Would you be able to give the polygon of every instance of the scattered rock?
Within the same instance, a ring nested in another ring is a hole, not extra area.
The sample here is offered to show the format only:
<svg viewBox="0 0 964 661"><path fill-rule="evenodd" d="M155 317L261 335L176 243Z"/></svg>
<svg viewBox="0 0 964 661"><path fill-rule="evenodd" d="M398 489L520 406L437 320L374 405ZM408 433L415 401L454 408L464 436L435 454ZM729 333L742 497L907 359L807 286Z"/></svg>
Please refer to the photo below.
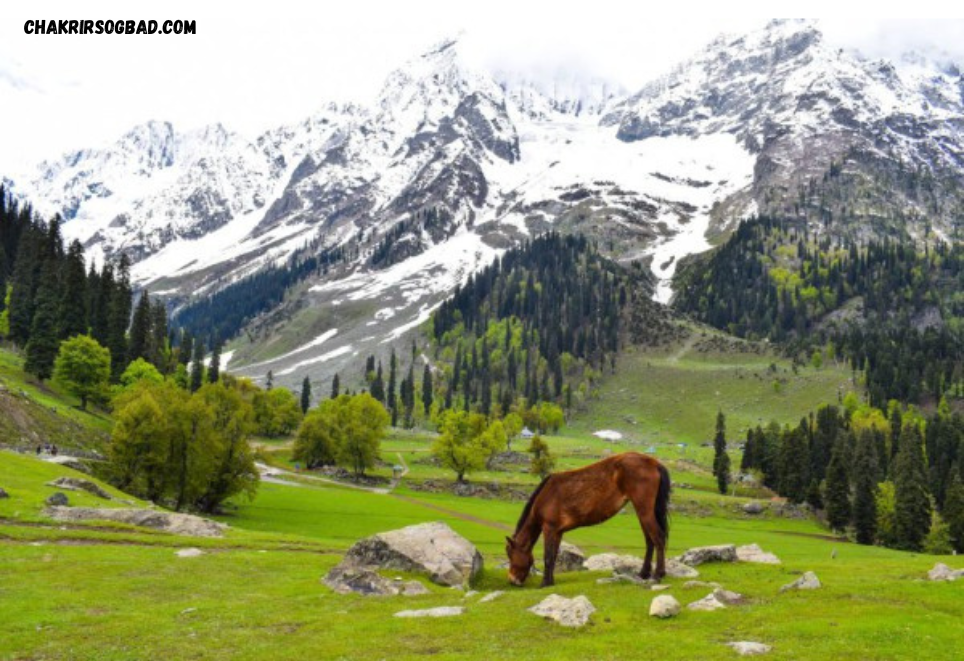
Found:
<svg viewBox="0 0 964 661"><path fill-rule="evenodd" d="M71 477L61 477L53 481L47 483L46 486L57 487L74 491L84 491L104 499L113 500L112 496L98 485L88 480Z"/></svg>
<svg viewBox="0 0 964 661"><path fill-rule="evenodd" d="M444 523L434 522L410 526L397 530L377 534L359 541L351 547L339 567L392 569L427 574L434 583L449 586L461 586L471 581L483 567L483 558L474 546Z"/></svg>
<svg viewBox="0 0 964 661"><path fill-rule="evenodd" d="M180 612L181 615L184 615L196 612L198 609L195 607L190 607L185 609Z"/></svg>
<svg viewBox="0 0 964 661"><path fill-rule="evenodd" d="M668 576L675 578L695 578L699 576L699 571L676 559L669 559L666 563L666 572Z"/></svg>
<svg viewBox="0 0 964 661"><path fill-rule="evenodd" d="M721 588L716 588L712 594L712 595L716 600L725 605L730 606L740 605L745 603L745 596L739 593Z"/></svg>
<svg viewBox="0 0 964 661"><path fill-rule="evenodd" d="M438 607L429 609L417 610L406 610L395 613L393 617L406 618L411 618L430 617L434 618L455 616L462 615L465 611L464 607L458 606L453 607Z"/></svg>
<svg viewBox="0 0 964 661"><path fill-rule="evenodd" d="M652 579L642 579L638 574L626 572L614 571L612 577L597 579L596 584L630 583L642 586L649 586L653 584Z"/></svg>
<svg viewBox="0 0 964 661"><path fill-rule="evenodd" d="M713 592L702 599L688 604L687 609L695 611L711 611L725 608L727 606L717 599Z"/></svg>
<svg viewBox="0 0 964 661"><path fill-rule="evenodd" d="M578 547L572 544L565 542L561 542L560 548L557 557L555 570L558 572L568 572L584 570L584 565L586 561L586 557L582 550Z"/></svg>
<svg viewBox="0 0 964 661"><path fill-rule="evenodd" d="M43 511L45 515L59 521L81 521L94 520L111 521L156 529L173 534L200 537L221 537L227 526L223 524L193 515L146 509L108 508L72 508L53 506Z"/></svg>
<svg viewBox="0 0 964 661"><path fill-rule="evenodd" d="M734 642L726 643L727 646L730 647L741 656L761 655L770 652L772 648L772 646L756 642L744 641Z"/></svg>
<svg viewBox="0 0 964 661"><path fill-rule="evenodd" d="M790 590L811 590L823 587L815 573L811 571L807 571L797 580L780 588L780 593Z"/></svg>
<svg viewBox="0 0 964 661"><path fill-rule="evenodd" d="M344 567L340 565L332 569L323 579L323 583L339 594L357 593L366 596L392 596L400 594L410 596L429 593L428 589L417 581L391 581L369 568L357 567Z"/></svg>
<svg viewBox="0 0 964 661"><path fill-rule="evenodd" d="M666 590L670 588L670 586L665 584L654 584L649 588L653 591L661 591Z"/></svg>
<svg viewBox="0 0 964 661"><path fill-rule="evenodd" d="M762 503L755 501L744 504L743 508L742 508L745 513L753 515L757 515L762 513L766 509Z"/></svg>
<svg viewBox="0 0 964 661"><path fill-rule="evenodd" d="M587 558L584 564L585 568L590 571L617 571L623 573L638 573L642 570L643 559L632 555L620 555L612 553L604 553L591 556Z"/></svg>
<svg viewBox="0 0 964 661"><path fill-rule="evenodd" d="M583 627L588 621L590 616L596 609L585 596L580 595L570 599L552 593L541 602L527 610L532 613L555 621L565 627Z"/></svg>
<svg viewBox="0 0 964 661"><path fill-rule="evenodd" d="M495 600L503 595L505 591L497 590L483 596L479 601L479 603L487 603Z"/></svg>
<svg viewBox="0 0 964 661"><path fill-rule="evenodd" d="M69 505L69 500L67 496L61 492L56 492L47 498L45 501L46 504L52 507L65 507Z"/></svg>
<svg viewBox="0 0 964 661"><path fill-rule="evenodd" d="M746 562L768 564L781 564L780 560L774 553L765 552L756 544L751 544L742 546L736 548L737 559L742 562Z"/></svg>
<svg viewBox="0 0 964 661"><path fill-rule="evenodd" d="M698 566L707 562L734 562L737 560L736 547L731 544L713 546L697 547L690 549L683 554L679 559L683 564L693 567Z"/></svg>
<svg viewBox="0 0 964 661"><path fill-rule="evenodd" d="M45 461L63 466L83 473L90 474L92 471L90 467L79 458L65 455L58 455L50 457L50 456L44 458Z"/></svg>
<svg viewBox="0 0 964 661"><path fill-rule="evenodd" d="M964 569L957 570L953 570L943 563L936 563L934 567L928 572L928 578L933 581L954 581L960 578L964 578Z"/></svg>
<svg viewBox="0 0 964 661"><path fill-rule="evenodd" d="M176 551L175 556L182 558L189 558L198 557L205 554L201 549L195 548L187 548Z"/></svg>
<svg viewBox="0 0 964 661"><path fill-rule="evenodd" d="M464 594L463 599L467 599L475 596L479 593L478 592L474 590L469 590Z"/></svg>
<svg viewBox="0 0 964 661"><path fill-rule="evenodd" d="M650 608L650 616L666 619L678 615L681 609L679 602L673 596L664 594L656 597L652 600Z"/></svg>
<svg viewBox="0 0 964 661"><path fill-rule="evenodd" d="M9 494L2 488L0 488L0 499L2 499L9 498Z"/></svg>
<svg viewBox="0 0 964 661"><path fill-rule="evenodd" d="M683 586L685 589L704 588L713 588L715 589L723 587L719 583L713 582L708 582L696 580L686 581Z"/></svg>

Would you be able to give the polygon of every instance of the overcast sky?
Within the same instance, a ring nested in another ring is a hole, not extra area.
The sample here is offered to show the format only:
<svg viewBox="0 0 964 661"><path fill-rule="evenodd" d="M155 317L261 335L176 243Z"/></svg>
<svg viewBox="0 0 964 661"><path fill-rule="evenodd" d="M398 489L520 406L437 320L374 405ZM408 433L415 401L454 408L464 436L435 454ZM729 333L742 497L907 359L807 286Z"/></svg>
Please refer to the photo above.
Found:
<svg viewBox="0 0 964 661"><path fill-rule="evenodd" d="M505 67L579 69L609 77L633 90L688 56L721 32L741 32L764 24L763 13L730 3L673 3L676 17L658 17L646 2L585 0L576 3L511 0L374 2L370 0L235 2L215 3L221 10L176 0L161 3L32 1L6 6L0 29L0 174L15 172L20 164L113 140L135 124L151 119L169 120L182 130L218 121L249 136L282 123L299 120L328 101L371 100L388 71L440 39L462 32L490 62ZM875 56L892 56L909 49L945 52L950 59L964 63L964 19L898 19L886 4L876 4L874 19L838 17L821 23L829 41ZM65 19L72 18L195 19L196 36L154 35L26 36L22 28L26 19ZM840 2L800 5L812 11L840 9Z"/></svg>

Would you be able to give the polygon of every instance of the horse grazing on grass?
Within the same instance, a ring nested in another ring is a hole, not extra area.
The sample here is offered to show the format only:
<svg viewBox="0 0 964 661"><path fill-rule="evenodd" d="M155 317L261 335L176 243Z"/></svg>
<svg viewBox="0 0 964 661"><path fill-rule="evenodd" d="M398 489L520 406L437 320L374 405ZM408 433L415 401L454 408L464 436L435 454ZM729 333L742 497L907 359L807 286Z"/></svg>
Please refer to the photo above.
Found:
<svg viewBox="0 0 964 661"><path fill-rule="evenodd" d="M541 534L544 538L544 555L545 569L542 587L553 585L555 564L563 533L577 528L599 524L611 518L630 500L633 504L646 541L646 556L640 575L644 579L665 577L665 549L668 538L668 508L671 486L668 470L654 458L634 451L612 456L582 468L552 474L543 480L526 503L513 536L507 538L506 552L509 558L509 579L512 584L522 587L534 563L532 550ZM651 569L654 547L657 553L655 574Z"/></svg>

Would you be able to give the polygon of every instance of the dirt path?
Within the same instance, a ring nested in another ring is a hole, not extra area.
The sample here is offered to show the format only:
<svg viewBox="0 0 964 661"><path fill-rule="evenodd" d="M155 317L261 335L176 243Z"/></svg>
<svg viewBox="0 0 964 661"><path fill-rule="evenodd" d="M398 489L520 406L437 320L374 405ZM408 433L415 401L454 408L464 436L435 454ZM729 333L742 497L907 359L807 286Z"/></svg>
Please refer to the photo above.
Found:
<svg viewBox="0 0 964 661"><path fill-rule="evenodd" d="M284 477L295 477L300 479L359 490L382 495L390 493L396 484L391 484L389 488L381 487L371 487L344 482L303 473L297 473L255 462L263 480L270 483L281 484L289 486L301 487L305 485Z"/></svg>
<svg viewBox="0 0 964 661"><path fill-rule="evenodd" d="M668 358L668 362L673 363L678 363L688 352L692 350L698 340L698 336L695 332L691 332L684 344L678 351Z"/></svg>

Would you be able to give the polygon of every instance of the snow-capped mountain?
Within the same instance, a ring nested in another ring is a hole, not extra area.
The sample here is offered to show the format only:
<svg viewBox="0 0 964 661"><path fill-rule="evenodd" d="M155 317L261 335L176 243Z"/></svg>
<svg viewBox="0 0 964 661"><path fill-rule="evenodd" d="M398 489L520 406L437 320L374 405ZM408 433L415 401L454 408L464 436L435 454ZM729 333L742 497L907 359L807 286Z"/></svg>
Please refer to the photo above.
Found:
<svg viewBox="0 0 964 661"><path fill-rule="evenodd" d="M657 298L669 301L674 270L682 257L709 248L712 237L759 209L801 212L797 194L835 173L861 181L861 199L844 201L851 217L877 218L886 204L902 218L928 214L928 225L950 233L950 218L963 207L957 189L964 164L964 83L959 70L917 57L896 62L870 61L826 45L814 24L783 20L749 35L719 38L673 72L632 95L602 78L563 72L534 74L489 70L466 59L457 40L444 41L394 70L371 106L328 107L300 124L278 128L250 141L218 125L186 134L160 122L138 127L107 148L76 152L16 179L16 190L48 213L58 211L66 217L65 236L82 240L92 255L131 254L137 283L181 306L288 258L341 247L350 259L297 285L279 308L258 317L230 347L233 369L259 376L270 370L284 382L325 376L358 363L358 355L378 349L417 326L458 283L521 240L552 227L594 235L603 250L623 261L645 259L659 280ZM899 190L893 184L906 171L931 173L929 189ZM826 199L844 199L838 185ZM870 185L885 172L888 185Z"/></svg>

